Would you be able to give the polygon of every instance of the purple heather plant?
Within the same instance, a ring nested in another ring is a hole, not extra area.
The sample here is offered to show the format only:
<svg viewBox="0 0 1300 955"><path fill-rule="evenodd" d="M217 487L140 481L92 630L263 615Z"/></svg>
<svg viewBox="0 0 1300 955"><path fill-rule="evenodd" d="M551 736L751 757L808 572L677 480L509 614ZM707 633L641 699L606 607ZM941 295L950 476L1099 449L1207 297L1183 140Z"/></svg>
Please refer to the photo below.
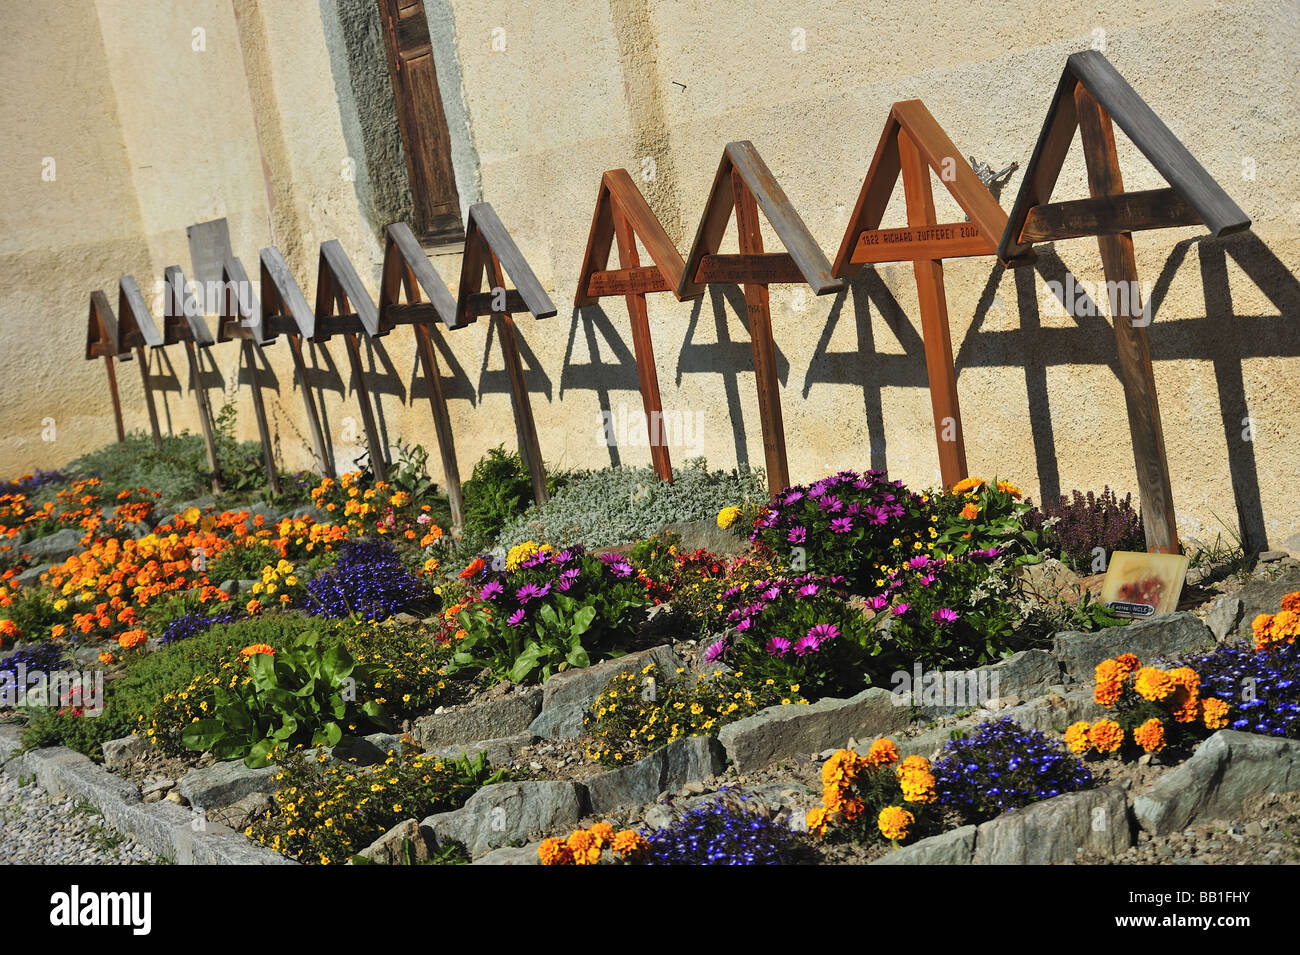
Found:
<svg viewBox="0 0 1300 955"><path fill-rule="evenodd" d="M933 766L938 804L958 811L967 822L982 822L1006 811L1021 808L1043 799L1094 786L1093 775L1080 760L1068 752L1062 742L1050 740L1039 731L1023 728L1008 716L998 720L982 722L971 737L950 740Z"/></svg>
<svg viewBox="0 0 1300 955"><path fill-rule="evenodd" d="M741 794L742 805L737 805L723 798L687 811L670 825L645 834L649 847L648 865L769 865L798 864L809 860L812 850L808 840L779 821L747 809L742 802L747 798Z"/></svg>
<svg viewBox="0 0 1300 955"><path fill-rule="evenodd" d="M346 542L336 564L307 583L306 607L314 614L336 618L358 615L367 620L387 619L430 598L428 589L403 563L388 540L364 538Z"/></svg>
<svg viewBox="0 0 1300 955"><path fill-rule="evenodd" d="M1145 539L1140 512L1133 506L1131 493L1120 499L1107 485L1099 496L1090 491L1085 494L1075 489L1070 500L1063 496L1054 502L1046 502L1026 515L1025 524L1028 529L1042 530L1044 549L1060 553L1064 561L1079 573L1093 573L1094 548L1103 548L1107 554L1117 550L1145 550ZM1056 518L1055 524L1044 526L1045 519Z"/></svg>
<svg viewBox="0 0 1300 955"><path fill-rule="evenodd" d="M773 553L777 561L788 561L792 570L844 576L850 590L867 595L880 592L881 567L895 565L922 548L926 522L920 497L907 490L900 481L889 482L882 471L843 471L808 485L789 486L776 494L767 510L757 521L750 540Z"/></svg>

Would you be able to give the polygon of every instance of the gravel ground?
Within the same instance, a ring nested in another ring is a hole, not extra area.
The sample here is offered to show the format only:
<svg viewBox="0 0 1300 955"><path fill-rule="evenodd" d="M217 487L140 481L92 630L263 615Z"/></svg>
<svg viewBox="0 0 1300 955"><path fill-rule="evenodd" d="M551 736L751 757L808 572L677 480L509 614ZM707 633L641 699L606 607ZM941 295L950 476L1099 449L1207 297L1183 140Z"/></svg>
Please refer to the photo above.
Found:
<svg viewBox="0 0 1300 955"><path fill-rule="evenodd" d="M106 826L98 812L69 798L53 798L33 782L23 786L14 778L0 774L0 864L151 864L159 862L151 851Z"/></svg>

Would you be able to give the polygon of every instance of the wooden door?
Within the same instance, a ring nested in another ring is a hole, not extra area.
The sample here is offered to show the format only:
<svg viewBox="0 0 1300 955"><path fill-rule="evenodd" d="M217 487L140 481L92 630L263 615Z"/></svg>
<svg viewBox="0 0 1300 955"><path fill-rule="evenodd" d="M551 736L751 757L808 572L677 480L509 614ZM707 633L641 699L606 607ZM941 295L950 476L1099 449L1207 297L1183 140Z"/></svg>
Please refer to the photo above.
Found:
<svg viewBox="0 0 1300 955"><path fill-rule="evenodd" d="M450 137L440 95L427 18L422 0L378 0L382 27L414 207L413 231L425 246L463 242L464 234L450 148Z"/></svg>

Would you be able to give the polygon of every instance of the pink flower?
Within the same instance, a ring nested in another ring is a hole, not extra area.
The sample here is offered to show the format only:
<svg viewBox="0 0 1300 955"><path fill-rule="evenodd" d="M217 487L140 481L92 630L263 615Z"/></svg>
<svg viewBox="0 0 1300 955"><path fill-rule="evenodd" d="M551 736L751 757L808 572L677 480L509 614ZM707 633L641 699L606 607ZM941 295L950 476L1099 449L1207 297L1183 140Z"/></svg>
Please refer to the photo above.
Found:
<svg viewBox="0 0 1300 955"><path fill-rule="evenodd" d="M910 606L907 602L901 602L892 607L892 612L896 617L901 616L906 613Z"/></svg>
<svg viewBox="0 0 1300 955"><path fill-rule="evenodd" d="M931 614L933 619L945 625L953 623L957 621L959 615L953 610L946 608L941 608Z"/></svg>

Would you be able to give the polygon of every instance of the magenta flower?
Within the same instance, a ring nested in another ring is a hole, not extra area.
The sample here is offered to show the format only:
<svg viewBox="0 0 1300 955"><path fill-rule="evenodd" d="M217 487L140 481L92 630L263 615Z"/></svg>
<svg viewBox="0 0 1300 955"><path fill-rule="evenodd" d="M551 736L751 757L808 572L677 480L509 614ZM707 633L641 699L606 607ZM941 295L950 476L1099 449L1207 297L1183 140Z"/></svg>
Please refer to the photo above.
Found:
<svg viewBox="0 0 1300 955"><path fill-rule="evenodd" d="M521 604L525 604L531 600L541 595L541 590L536 584L530 583L526 583L516 591L516 598Z"/></svg>
<svg viewBox="0 0 1300 955"><path fill-rule="evenodd" d="M839 631L837 625L826 623L821 623L812 627L808 632L807 636L816 640L819 646L824 643L839 637Z"/></svg>
<svg viewBox="0 0 1300 955"><path fill-rule="evenodd" d="M889 599L886 595L878 595L871 598L867 602L868 607L873 611L878 612L884 609L888 605Z"/></svg>
<svg viewBox="0 0 1300 955"><path fill-rule="evenodd" d="M796 526L789 531L787 537L787 541L792 544L799 544L804 542L806 538L806 528L802 526Z"/></svg>
<svg viewBox="0 0 1300 955"><path fill-rule="evenodd" d="M844 517L842 518L835 518L831 520L831 529L834 533L841 534L850 532L853 528L853 522L851 517Z"/></svg>
<svg viewBox="0 0 1300 955"><path fill-rule="evenodd" d="M748 617L745 617L736 624L737 631L742 633L748 631L752 625L752 618Z"/></svg>
<svg viewBox="0 0 1300 955"><path fill-rule="evenodd" d="M526 614L525 609L521 607L510 616L507 621L511 627L517 627L524 621Z"/></svg>
<svg viewBox="0 0 1300 955"><path fill-rule="evenodd" d="M944 625L950 624L957 621L959 615L954 611L947 608L941 608L932 613L932 618Z"/></svg>
<svg viewBox="0 0 1300 955"><path fill-rule="evenodd" d="M773 586L763 591L762 595L765 600L770 601L776 600L780 595L780 588L776 586Z"/></svg>
<svg viewBox="0 0 1300 955"><path fill-rule="evenodd" d="M480 589L479 594L480 599L488 600L500 595L504 592L504 588L501 582L497 580L493 580L488 582Z"/></svg>
<svg viewBox="0 0 1300 955"><path fill-rule="evenodd" d="M811 582L801 586L798 592L798 596L803 597L810 597L815 596L819 591L819 586L815 583Z"/></svg>
<svg viewBox="0 0 1300 955"><path fill-rule="evenodd" d="M789 652L791 648L790 640L780 637L773 637L766 643L765 648L769 655L776 656L782 656Z"/></svg>
<svg viewBox="0 0 1300 955"><path fill-rule="evenodd" d="M916 570L925 568L929 563L929 558L924 555L919 555L911 558L907 563L908 569Z"/></svg>
<svg viewBox="0 0 1300 955"><path fill-rule="evenodd" d="M798 489L791 489L783 501L787 505L793 504L803 498L804 494L802 490Z"/></svg>
<svg viewBox="0 0 1300 955"><path fill-rule="evenodd" d="M863 509L863 516L871 523L879 525L887 524L889 518L889 514L886 508L879 506L869 506Z"/></svg>
<svg viewBox="0 0 1300 955"><path fill-rule="evenodd" d="M724 654L727 648L727 643L726 639L722 639L711 645L705 651L703 657L704 662L711 663L715 661Z"/></svg>
<svg viewBox="0 0 1300 955"><path fill-rule="evenodd" d="M819 502L819 509L825 513L839 513L843 508L843 503L839 498L833 495L825 495Z"/></svg>
<svg viewBox="0 0 1300 955"><path fill-rule="evenodd" d="M796 656L802 657L819 650L819 643L817 639L810 635L806 635L798 640L794 646L794 652Z"/></svg>
<svg viewBox="0 0 1300 955"><path fill-rule="evenodd" d="M905 602L900 602L891 609L894 616L899 617L906 613L911 605Z"/></svg>

